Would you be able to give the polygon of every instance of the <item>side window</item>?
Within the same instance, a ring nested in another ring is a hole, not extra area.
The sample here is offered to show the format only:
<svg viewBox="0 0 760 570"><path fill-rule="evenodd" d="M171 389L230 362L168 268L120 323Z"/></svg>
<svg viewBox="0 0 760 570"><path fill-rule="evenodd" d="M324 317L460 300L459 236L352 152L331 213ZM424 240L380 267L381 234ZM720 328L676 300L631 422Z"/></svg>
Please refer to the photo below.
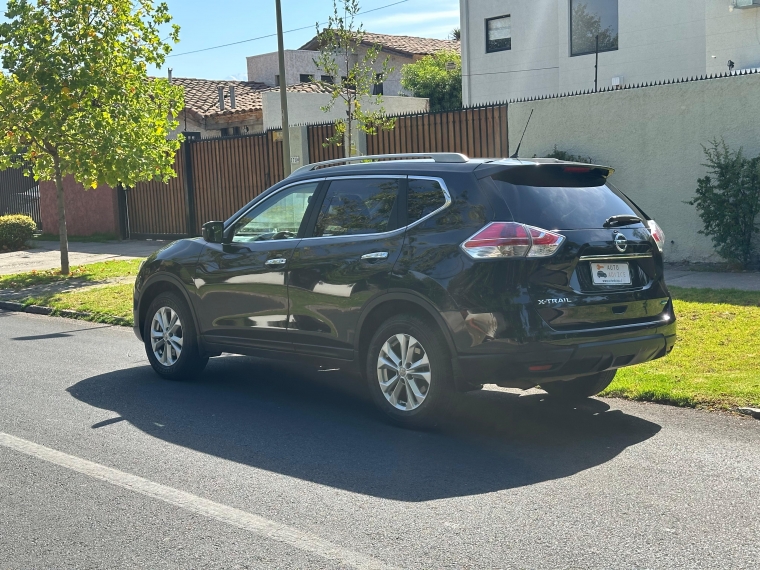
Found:
<svg viewBox="0 0 760 570"><path fill-rule="evenodd" d="M232 239L233 243L244 243L269 240L292 239L296 238L305 214L319 183L315 182L297 185L286 189L280 192L254 207L237 222Z"/></svg>
<svg viewBox="0 0 760 570"><path fill-rule="evenodd" d="M447 200L444 192L439 183L434 180L416 179L410 178L408 182L407 202L408 220L409 225L434 212L445 205Z"/></svg>
<svg viewBox="0 0 760 570"><path fill-rule="evenodd" d="M331 182L320 211L314 232L315 237L381 233L389 230L391 217L399 189L399 181L395 179L359 178L355 179L337 180Z"/></svg>

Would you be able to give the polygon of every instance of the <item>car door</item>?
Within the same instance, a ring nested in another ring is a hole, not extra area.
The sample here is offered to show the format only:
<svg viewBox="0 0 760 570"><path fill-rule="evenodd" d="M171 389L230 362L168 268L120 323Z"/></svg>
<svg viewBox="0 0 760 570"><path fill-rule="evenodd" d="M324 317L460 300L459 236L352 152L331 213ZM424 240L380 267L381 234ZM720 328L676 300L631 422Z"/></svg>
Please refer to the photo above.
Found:
<svg viewBox="0 0 760 570"><path fill-rule="evenodd" d="M312 213L312 222L294 252L290 265L288 292L291 310L289 332L298 353L348 359L353 358L353 343L361 310L370 300L388 289L391 271L401 251L405 233L399 222L400 196L406 184L405 176L380 176L340 177L326 180L319 208Z"/></svg>
<svg viewBox="0 0 760 570"><path fill-rule="evenodd" d="M300 238L299 231L305 231L305 221L320 182L312 181L286 186L253 207L235 222L228 235L229 243L217 244L208 242L197 263L195 280L200 301L198 313L204 339L210 343L247 348L281 350L292 350L292 345L287 338L288 306L287 282L289 261Z"/></svg>

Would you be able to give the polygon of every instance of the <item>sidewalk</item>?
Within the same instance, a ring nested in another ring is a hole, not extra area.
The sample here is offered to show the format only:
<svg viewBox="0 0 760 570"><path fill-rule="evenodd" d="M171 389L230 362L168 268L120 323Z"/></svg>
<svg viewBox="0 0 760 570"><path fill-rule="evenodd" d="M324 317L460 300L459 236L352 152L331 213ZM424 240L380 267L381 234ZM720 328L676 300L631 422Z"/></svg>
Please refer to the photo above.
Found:
<svg viewBox="0 0 760 570"><path fill-rule="evenodd" d="M144 240L146 241L117 241L97 243L69 242L69 259L71 267L108 260L123 260L146 257L170 242L162 241ZM0 253L0 275L39 270L53 269L60 267L60 254L58 242L47 242L35 241L33 249L4 253Z"/></svg>
<svg viewBox="0 0 760 570"><path fill-rule="evenodd" d="M760 291L760 272L724 272L690 271L681 266L671 267L665 265L666 284L678 287L693 288L734 289L749 291ZM129 259L146 257L170 242L164 241L142 240L95 243L69 242L70 265L74 266L114 259ZM36 241L34 249L0 254L0 275L37 270L52 269L60 266L60 255L58 242L44 242Z"/></svg>
<svg viewBox="0 0 760 570"><path fill-rule="evenodd" d="M760 272L722 272L690 271L682 269L669 269L666 265L665 274L665 280L668 286L691 288L734 289L748 291L760 291Z"/></svg>

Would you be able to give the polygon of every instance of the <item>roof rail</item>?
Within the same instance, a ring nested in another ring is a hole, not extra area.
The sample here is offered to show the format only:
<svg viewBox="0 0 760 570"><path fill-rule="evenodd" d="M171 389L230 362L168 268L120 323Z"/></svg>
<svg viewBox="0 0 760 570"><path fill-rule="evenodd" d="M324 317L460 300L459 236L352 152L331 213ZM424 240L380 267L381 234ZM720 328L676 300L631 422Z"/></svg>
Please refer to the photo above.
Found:
<svg viewBox="0 0 760 570"><path fill-rule="evenodd" d="M327 167L360 162L400 159L431 159L435 162L442 163L465 163L469 161L468 157L459 153L437 153L411 153L359 156L324 161L306 165L299 168L289 175L292 176L297 174L312 171L323 167Z"/></svg>

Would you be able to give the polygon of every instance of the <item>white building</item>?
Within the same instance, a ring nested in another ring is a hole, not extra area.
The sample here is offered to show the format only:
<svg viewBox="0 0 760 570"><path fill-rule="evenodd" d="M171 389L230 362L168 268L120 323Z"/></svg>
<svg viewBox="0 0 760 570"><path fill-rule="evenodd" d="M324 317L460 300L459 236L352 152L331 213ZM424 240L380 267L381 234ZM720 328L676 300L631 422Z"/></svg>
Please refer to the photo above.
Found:
<svg viewBox="0 0 760 570"><path fill-rule="evenodd" d="M596 38L599 37L598 89L617 86L727 72L731 61L735 70L760 68L760 0L460 0L461 15L463 82L463 102L467 105L595 89Z"/></svg>
<svg viewBox="0 0 760 570"><path fill-rule="evenodd" d="M375 94L389 95L393 96L402 94L401 81L401 69L404 65L415 62L424 56L444 50L460 50L460 41L370 33L366 32L362 43L357 49L358 55L363 56L369 48L375 45L381 46L381 52L375 63L375 68L378 73L382 71L382 63L387 57L392 71L385 81L376 85ZM291 85L308 82L313 78L326 81L338 80L324 75L313 62L319 55L319 42L316 36L298 50L285 50L286 85ZM279 71L277 51L248 57L247 62L248 81L274 86L279 84Z"/></svg>

